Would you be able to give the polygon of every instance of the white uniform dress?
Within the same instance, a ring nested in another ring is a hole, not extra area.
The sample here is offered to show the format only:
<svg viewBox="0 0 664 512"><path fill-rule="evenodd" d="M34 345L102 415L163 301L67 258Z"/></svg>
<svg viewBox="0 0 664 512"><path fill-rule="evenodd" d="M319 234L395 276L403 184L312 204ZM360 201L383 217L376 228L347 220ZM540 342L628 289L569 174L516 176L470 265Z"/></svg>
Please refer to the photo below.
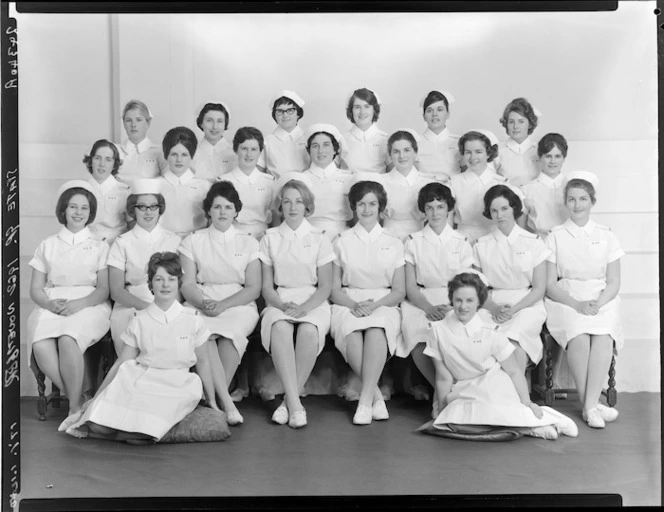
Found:
<svg viewBox="0 0 664 512"><path fill-rule="evenodd" d="M122 181L129 182L139 178L157 178L167 167L167 163L163 156L163 148L158 144L156 144L146 137L137 146L128 140L122 145L116 143L122 162L118 172L118 178Z"/></svg>
<svg viewBox="0 0 664 512"><path fill-rule="evenodd" d="M432 305L449 304L448 289L448 283L454 276L470 269L472 265L472 250L467 238L447 225L439 236L427 225L421 230L410 235L405 243L405 261L415 266L416 280L420 291ZM403 339L397 344L396 355L403 358L407 357L418 343L425 343L428 337L428 326L429 322L424 311L408 300L404 300L401 305Z"/></svg>
<svg viewBox="0 0 664 512"><path fill-rule="evenodd" d="M523 201L523 195L520 189L509 184L504 177L497 174L493 166L489 163L484 171L479 176L471 171L466 171L452 177L450 181L449 186L456 201L454 213L454 221L457 226L457 230L467 236L472 243L480 237L489 233L493 226L492 221L483 216L484 206L483 198L486 192L495 185L508 185Z"/></svg>
<svg viewBox="0 0 664 512"><path fill-rule="evenodd" d="M57 234L50 236L41 242L29 264L33 268L47 275L44 290L50 300L61 298L71 300L85 297L94 291L97 284L97 272L106 269L109 246L92 233L87 227L75 234L63 227ZM37 341L67 335L75 339L82 352L102 338L110 327L111 306L108 299L100 304L85 308L70 316L59 315L38 306L32 311L27 321L27 341L30 347Z"/></svg>
<svg viewBox="0 0 664 512"><path fill-rule="evenodd" d="M385 173L386 167L389 162L388 150L387 146L388 134L377 127L376 124L372 124L365 132L355 125L343 135L346 143L341 146L346 149L342 153L342 157L350 171L357 172Z"/></svg>
<svg viewBox="0 0 664 512"><path fill-rule="evenodd" d="M122 337L124 344L140 349L136 359L125 361L119 368L114 378L101 393L94 398L82 416L71 428L75 429L88 421L118 430L147 434L159 440L175 425L195 409L204 393L200 376L188 370L197 363L195 349L205 343L210 336L200 315L194 310L175 302L166 312L153 303L145 309L137 312Z"/></svg>
<svg viewBox="0 0 664 512"><path fill-rule="evenodd" d="M434 175L422 173L413 167L407 176L402 175L398 170L394 169L386 174L377 176L378 180L383 186L387 194L387 205L385 212L384 230L403 241L412 233L421 230L424 224L425 215L419 211L417 201L420 190L426 184L439 181Z"/></svg>
<svg viewBox="0 0 664 512"><path fill-rule="evenodd" d="M213 145L204 137L198 143L194 158L191 165L196 177L206 179L213 182L219 177L233 170L237 164L237 157L233 150L231 145L223 138Z"/></svg>
<svg viewBox="0 0 664 512"><path fill-rule="evenodd" d="M512 184L519 187L536 178L539 172L537 145L529 136L520 144L510 137L504 142L499 145L499 165L498 170L499 174L503 176Z"/></svg>
<svg viewBox="0 0 664 512"><path fill-rule="evenodd" d="M242 202L242 208L238 215L235 225L241 231L251 235L258 240L262 238L272 218L271 206L273 186L275 179L272 175L262 172L255 168L248 176L238 166L232 171L219 179L231 182L237 191Z"/></svg>
<svg viewBox="0 0 664 512"><path fill-rule="evenodd" d="M449 130L446 127L440 134L436 134L428 128L424 132L420 141L418 141L418 152L419 170L426 173L432 174L442 181L447 181L447 178L460 173L460 155L458 149L459 136L450 134Z"/></svg>
<svg viewBox="0 0 664 512"><path fill-rule="evenodd" d="M117 236L127 231L126 208L127 199L130 194L129 185L119 181L114 176L109 175L103 183L99 184L94 178L90 178L87 182L91 184L98 202L95 220L88 226L92 232L105 242L111 245Z"/></svg>
<svg viewBox="0 0 664 512"><path fill-rule="evenodd" d="M133 295L146 302L153 303L154 297L148 286L147 279L148 262L152 254L163 251L176 252L181 240L179 236L162 228L158 223L149 233L138 225L128 232L119 236L111 247L108 256L107 264L124 272L124 282L126 290ZM135 312L134 308L124 306L117 301L115 301L111 315L111 334L113 339L117 341L126 329Z"/></svg>
<svg viewBox="0 0 664 512"><path fill-rule="evenodd" d="M529 293L532 283L534 268L546 261L551 253L538 236L515 225L509 235L505 236L497 227L490 234L478 239L473 248L474 265L480 268L491 288L490 297L496 303L514 305ZM543 350L540 333L547 315L542 299L535 304L519 311L509 320L499 325L498 331L518 343L535 365L540 362ZM483 308L477 312L485 323L493 323L490 311Z"/></svg>
<svg viewBox="0 0 664 512"><path fill-rule="evenodd" d="M182 242L179 252L193 261L196 265L197 272L196 277L197 286L204 298L218 301L225 299L244 288L247 266L259 257L259 246L257 241L249 235L238 231L234 226L230 226L225 233L212 226L189 235ZM215 335L220 335L231 340L240 357L244 356L248 343L248 337L257 325L259 317L256 303L252 301L248 304L231 307L215 317L210 317L200 313L209 331Z"/></svg>
<svg viewBox="0 0 664 512"><path fill-rule="evenodd" d="M187 169L179 178L169 170L165 171L164 175L159 178L159 189L165 200L166 208L160 219L160 223L164 229L171 231L183 238L192 232L207 226L207 219L202 207L203 202L211 185L208 180L196 177L191 170Z"/></svg>
<svg viewBox="0 0 664 512"><path fill-rule="evenodd" d="M561 225L553 228L545 243L551 251L548 261L556 265L559 277L557 285L577 300L593 300L598 298L606 285L606 275L607 265L625 255L617 239L608 227L597 224L590 219L584 227L579 227L570 219ZM548 330L561 347L565 348L570 340L581 334L610 335L615 342L616 350L622 349L624 338L619 310L621 297L617 296L600 308L598 315L582 315L567 305L545 298L545 306L548 314L547 323Z"/></svg>
<svg viewBox="0 0 664 512"><path fill-rule="evenodd" d="M277 293L282 301L302 304L315 293L318 282L318 268L332 262L335 258L331 243L322 231L312 226L305 218L295 232L284 222L277 227L268 230L260 243L260 259L264 264L273 267L273 278ZM282 311L272 306L268 306L262 311L261 334L262 344L269 353L270 349L272 325L278 321L283 320L293 323L311 323L318 328L318 354L323 350L325 338L330 329L330 303L326 300L303 317L296 319L287 315Z"/></svg>
<svg viewBox="0 0 664 512"><path fill-rule="evenodd" d="M258 165L266 169L276 179L289 172L301 172L309 166L310 158L306 148L307 139L304 132L300 126L296 125L294 129L289 133L279 126L275 129L273 133L266 135L264 149L258 162Z"/></svg>
<svg viewBox="0 0 664 512"><path fill-rule="evenodd" d="M395 270L405 265L403 245L399 239L389 234L378 224L369 233L359 224L341 233L334 243L335 263L342 269L342 284L344 292L353 300L358 302L370 299L377 301L391 293L392 280ZM401 318L398 306L380 306L370 316L359 318L354 316L348 307L335 304L332 308L332 324L331 331L337 348L347 362L346 337L354 331L376 328L383 328L387 337L389 355L393 355L401 335Z"/></svg>
<svg viewBox="0 0 664 512"><path fill-rule="evenodd" d="M567 180L566 176L561 173L553 179L541 172L537 178L522 186L525 206L527 210L527 228L545 239L552 228L565 222L569 217L569 212L565 206L564 191Z"/></svg>
<svg viewBox="0 0 664 512"><path fill-rule="evenodd" d="M447 424L466 425L483 425L513 427L536 427L554 425L567 417L549 407L542 406L543 417L539 419L533 414L532 410L521 402L512 380L499 364L509 357L515 348L504 335L494 330L491 325L485 325L477 314L464 326L453 313L441 321L432 323L429 337L424 353L434 359L442 361L454 378L454 383L447 398L448 404L433 422L435 427L445 429Z"/></svg>
<svg viewBox="0 0 664 512"><path fill-rule="evenodd" d="M354 174L347 170L339 170L333 161L324 170L314 164L307 170L302 173L309 177L312 184L311 190L315 198L315 211L308 219L313 226L323 230L331 241L339 234L347 228L347 222L353 217L348 200L348 192L354 181Z"/></svg>

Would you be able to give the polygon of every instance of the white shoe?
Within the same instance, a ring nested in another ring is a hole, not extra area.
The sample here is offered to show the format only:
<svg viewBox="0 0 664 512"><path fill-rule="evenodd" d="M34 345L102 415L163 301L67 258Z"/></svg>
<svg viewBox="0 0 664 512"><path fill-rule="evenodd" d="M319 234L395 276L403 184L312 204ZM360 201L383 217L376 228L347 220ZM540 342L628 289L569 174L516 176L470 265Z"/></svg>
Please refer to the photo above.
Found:
<svg viewBox="0 0 664 512"><path fill-rule="evenodd" d="M281 425L285 425L289 420L289 414L286 405L282 403L274 412L272 416L272 421Z"/></svg>
<svg viewBox="0 0 664 512"><path fill-rule="evenodd" d="M226 412L227 419L227 423L231 426L239 425L243 423L244 420L242 416L236 408L235 409L230 411Z"/></svg>
<svg viewBox="0 0 664 512"><path fill-rule="evenodd" d="M384 400L388 401L389 399L390 401L393 392L393 388L391 384L383 384L379 388Z"/></svg>
<svg viewBox="0 0 664 512"><path fill-rule="evenodd" d="M384 400L378 400L373 404L372 409L372 420L385 420L389 419L389 414Z"/></svg>
<svg viewBox="0 0 664 512"><path fill-rule="evenodd" d="M618 417L619 413L616 409L612 407L608 407L600 403L598 403L596 407L598 409L603 420L607 423L615 421Z"/></svg>
<svg viewBox="0 0 664 512"><path fill-rule="evenodd" d="M83 414L83 410L82 409L78 411L67 416L58 427L58 432L66 432L66 430L79 420Z"/></svg>
<svg viewBox="0 0 664 512"><path fill-rule="evenodd" d="M264 387L259 390L259 394L260 396L263 401L270 401L274 399L275 399L275 394L270 390Z"/></svg>
<svg viewBox="0 0 664 512"><path fill-rule="evenodd" d="M566 417L554 425L555 428L558 433L570 437L578 437L578 428L575 422L569 417Z"/></svg>
<svg viewBox="0 0 664 512"><path fill-rule="evenodd" d="M348 401L358 401L360 397L359 393L352 388L352 387L349 381L340 387L338 391L338 396L342 397Z"/></svg>
<svg viewBox="0 0 664 512"><path fill-rule="evenodd" d="M549 426L534 427L529 430L528 435L549 440L554 440L558 439L558 432L554 426L548 425Z"/></svg>
<svg viewBox="0 0 664 512"><path fill-rule="evenodd" d="M583 418L591 428L596 428L598 429L605 428L605 421L602 419L601 414L598 408L595 407L587 411L583 411Z"/></svg>
<svg viewBox="0 0 664 512"><path fill-rule="evenodd" d="M429 391L426 386L422 385L417 385L412 388L411 392L415 400L429 400L430 396Z"/></svg>
<svg viewBox="0 0 664 512"><path fill-rule="evenodd" d="M372 409L373 408L361 405L358 405L356 412L353 418L353 423L357 425L367 425L371 424L372 420Z"/></svg>
<svg viewBox="0 0 664 512"><path fill-rule="evenodd" d="M243 400L241 399L248 397L249 393L249 389L243 389L237 388L231 393L230 392L231 399L235 402L239 402Z"/></svg>
<svg viewBox="0 0 664 512"><path fill-rule="evenodd" d="M302 410L295 411L290 417L288 421L288 426L292 428L301 428L307 425L307 418L305 409L300 409Z"/></svg>

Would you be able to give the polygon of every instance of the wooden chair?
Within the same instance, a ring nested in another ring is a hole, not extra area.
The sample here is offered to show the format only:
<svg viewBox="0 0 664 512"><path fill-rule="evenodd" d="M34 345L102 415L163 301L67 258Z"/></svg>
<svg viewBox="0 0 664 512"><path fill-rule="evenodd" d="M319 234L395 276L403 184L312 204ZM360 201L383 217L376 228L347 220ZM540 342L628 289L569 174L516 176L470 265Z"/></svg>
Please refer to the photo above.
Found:
<svg viewBox="0 0 664 512"><path fill-rule="evenodd" d="M532 389L539 397L544 399L545 405L552 406L557 396L568 394L576 394L577 392L575 388L558 389L554 389L553 384L553 352L556 342L547 329L545 324L540 335L544 346L544 356L537 369L533 371L531 375L532 381ZM612 408L617 402L617 392L615 388L615 356L613 356L611 362L609 370L608 389L603 390L602 393L607 399L607 404ZM545 381L543 385L539 380L539 367L543 362L545 365Z"/></svg>
<svg viewBox="0 0 664 512"><path fill-rule="evenodd" d="M66 396L61 395L60 390L57 386L51 383L51 392L46 396L46 376L39 367L35 358L33 350L30 360L30 367L37 381L38 393L37 407L38 417L40 421L46 420L46 413L49 405L59 409L63 403L67 406L68 400ZM114 347L109 331L100 341L96 343L87 350L84 356L97 363L97 381L93 384L94 391L98 388L106 374L107 374L116 358Z"/></svg>

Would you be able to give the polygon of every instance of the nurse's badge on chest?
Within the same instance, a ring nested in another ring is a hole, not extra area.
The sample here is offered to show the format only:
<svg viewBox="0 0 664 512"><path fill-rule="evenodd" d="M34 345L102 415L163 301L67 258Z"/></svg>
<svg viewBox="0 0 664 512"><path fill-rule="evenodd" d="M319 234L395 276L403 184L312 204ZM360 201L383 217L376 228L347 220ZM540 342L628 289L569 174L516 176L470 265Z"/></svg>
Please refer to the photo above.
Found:
<svg viewBox="0 0 664 512"><path fill-rule="evenodd" d="M185 335L186 336L179 336L179 341L185 343L187 343L189 340L189 336Z"/></svg>

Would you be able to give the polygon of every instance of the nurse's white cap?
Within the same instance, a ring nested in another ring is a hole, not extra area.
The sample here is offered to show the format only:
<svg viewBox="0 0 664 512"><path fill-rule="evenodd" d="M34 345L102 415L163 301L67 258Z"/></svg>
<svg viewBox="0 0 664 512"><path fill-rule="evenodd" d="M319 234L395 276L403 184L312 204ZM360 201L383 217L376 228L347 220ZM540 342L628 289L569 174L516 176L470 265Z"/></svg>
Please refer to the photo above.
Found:
<svg viewBox="0 0 664 512"><path fill-rule="evenodd" d="M91 184L88 182L81 180L70 180L62 185L58 190L57 193L58 198L66 191L73 188L82 188L92 193L96 198L96 194Z"/></svg>
<svg viewBox="0 0 664 512"><path fill-rule="evenodd" d="M492 145L496 145L500 142L496 136L492 131L483 129L473 129L469 131L472 131L479 132L487 137Z"/></svg>
<svg viewBox="0 0 664 512"><path fill-rule="evenodd" d="M414 129L408 128L400 128L400 129L396 131L404 131L410 133L418 143L422 140L422 138Z"/></svg>
<svg viewBox="0 0 664 512"><path fill-rule="evenodd" d="M295 104L301 108L305 105L305 101L295 92L290 90L281 90L273 96L270 102L270 109L272 109L276 100L282 97L286 97L292 100Z"/></svg>
<svg viewBox="0 0 664 512"><path fill-rule="evenodd" d="M565 173L565 177L568 182L573 179L578 179L586 181L592 184L596 189L600 181L599 180L596 174L586 171L573 171Z"/></svg>
<svg viewBox="0 0 664 512"><path fill-rule="evenodd" d="M306 135L307 139L316 133L321 132L326 132L333 136L340 145L344 144L345 142L339 130L334 126L330 124L321 123L317 123L312 125L307 128Z"/></svg>
<svg viewBox="0 0 664 512"><path fill-rule="evenodd" d="M370 91L375 95L378 105L382 105L382 102L378 94L374 90L367 87L362 87L355 89L348 95L348 99L347 101L348 103L356 91L362 89L366 89Z"/></svg>
<svg viewBox="0 0 664 512"><path fill-rule="evenodd" d="M198 117L205 106L205 105L210 104L219 104L223 106L228 114L228 117L230 117L230 111L225 103L220 100L214 99L213 100L205 101L199 104L196 109L195 112L195 116Z"/></svg>
<svg viewBox="0 0 664 512"><path fill-rule="evenodd" d="M152 178L140 178L133 180L130 184L130 193L134 195L151 194L156 194L160 193L159 180Z"/></svg>
<svg viewBox="0 0 664 512"><path fill-rule="evenodd" d="M531 104L534 113L538 118L542 117L542 113L535 106Z"/></svg>
<svg viewBox="0 0 664 512"><path fill-rule="evenodd" d="M424 107L424 103L426 99L431 92L438 92L443 95L447 100L449 105L455 102L455 99L453 95L447 91L438 89L434 89L428 93L423 97L421 99L419 103L419 107L422 108Z"/></svg>
<svg viewBox="0 0 664 512"><path fill-rule="evenodd" d="M301 172L293 171L284 174L277 179L272 189L272 201L274 202L278 196L279 193L285 184L291 180L295 180L299 181L307 186L311 190L313 189L313 185L311 179L305 174Z"/></svg>

